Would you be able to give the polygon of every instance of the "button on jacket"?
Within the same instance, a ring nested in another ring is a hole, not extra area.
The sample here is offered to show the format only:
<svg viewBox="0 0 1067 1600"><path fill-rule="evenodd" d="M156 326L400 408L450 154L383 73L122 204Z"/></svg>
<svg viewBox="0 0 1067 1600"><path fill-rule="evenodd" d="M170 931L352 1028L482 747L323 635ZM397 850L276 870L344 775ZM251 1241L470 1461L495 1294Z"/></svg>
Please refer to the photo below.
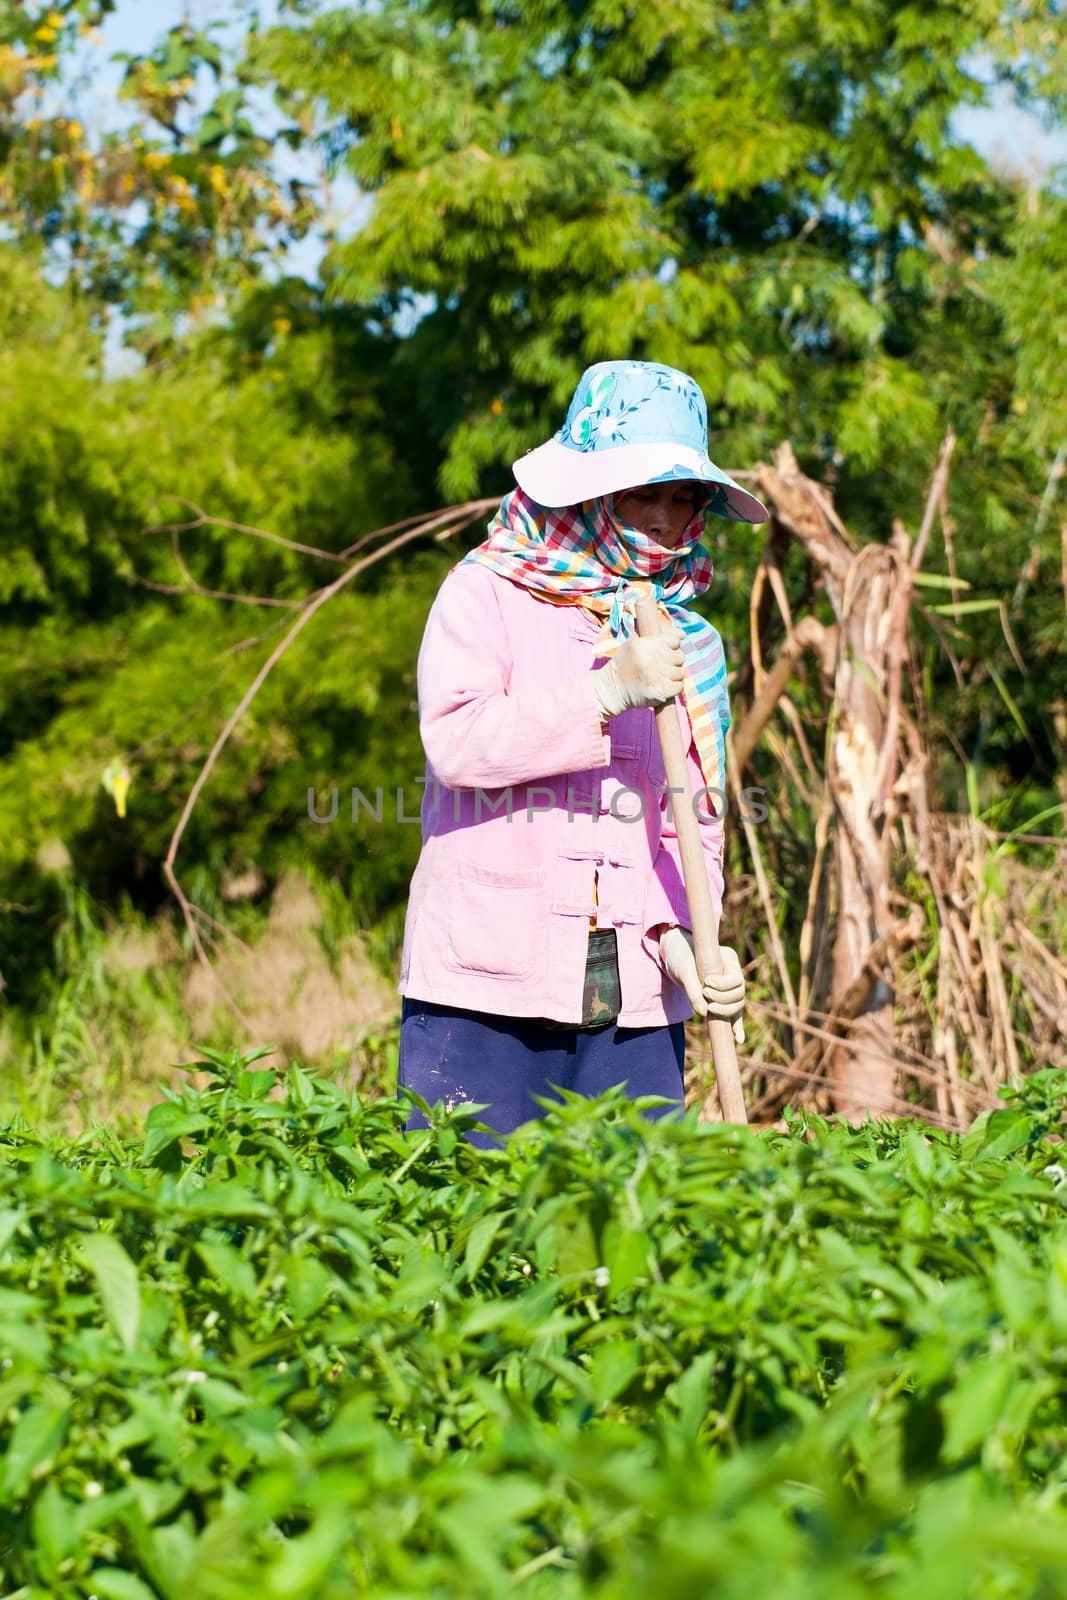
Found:
<svg viewBox="0 0 1067 1600"><path fill-rule="evenodd" d="M652 708L629 710L602 727L591 672L608 660L594 652L599 623L576 606L551 605L478 563L461 563L446 576L430 609L419 654L417 673L420 732L427 759L421 810L422 848L409 890L398 991L405 996L492 1014L580 1023L589 925L616 928L622 999L619 1027L665 1026L693 1015L689 998L659 967L654 927L667 921L690 927L676 832L667 812L666 782ZM703 796L696 811L716 920L723 900L723 822L709 813L720 798ZM693 793L704 784L685 707L676 702Z"/></svg>

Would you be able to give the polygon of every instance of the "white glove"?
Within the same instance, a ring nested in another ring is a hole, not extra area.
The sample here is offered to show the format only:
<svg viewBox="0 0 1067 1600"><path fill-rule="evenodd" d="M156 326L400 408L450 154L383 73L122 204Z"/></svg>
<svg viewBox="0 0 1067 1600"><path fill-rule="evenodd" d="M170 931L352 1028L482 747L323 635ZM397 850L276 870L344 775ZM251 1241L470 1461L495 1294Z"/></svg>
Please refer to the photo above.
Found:
<svg viewBox="0 0 1067 1600"><path fill-rule="evenodd" d="M647 637L632 636L626 640L606 665L593 673L596 695L603 719L619 715L627 709L661 706L680 693L684 687L685 667L680 633L674 627L666 628L658 635Z"/></svg>
<svg viewBox="0 0 1067 1600"><path fill-rule="evenodd" d="M747 989L736 950L728 946L719 946L724 971L707 977L702 988L698 974L691 933L677 925L660 927L659 950L661 962L668 976L685 989L696 1014L733 1022L733 1032L736 1042L744 1043L744 1032L741 1014Z"/></svg>

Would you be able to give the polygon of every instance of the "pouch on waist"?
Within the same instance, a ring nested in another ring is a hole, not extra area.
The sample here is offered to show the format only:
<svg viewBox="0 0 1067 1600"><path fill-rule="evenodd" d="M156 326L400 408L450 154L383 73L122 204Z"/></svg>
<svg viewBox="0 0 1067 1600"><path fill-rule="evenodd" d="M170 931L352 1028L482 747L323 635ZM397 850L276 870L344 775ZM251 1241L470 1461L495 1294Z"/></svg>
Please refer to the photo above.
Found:
<svg viewBox="0 0 1067 1600"><path fill-rule="evenodd" d="M616 1021L621 1009L621 985L618 964L617 937L615 928L591 930L589 934L582 1006L582 1019L580 1023L567 1023L552 1019L541 1019L543 1026L554 1029L594 1029L606 1026Z"/></svg>

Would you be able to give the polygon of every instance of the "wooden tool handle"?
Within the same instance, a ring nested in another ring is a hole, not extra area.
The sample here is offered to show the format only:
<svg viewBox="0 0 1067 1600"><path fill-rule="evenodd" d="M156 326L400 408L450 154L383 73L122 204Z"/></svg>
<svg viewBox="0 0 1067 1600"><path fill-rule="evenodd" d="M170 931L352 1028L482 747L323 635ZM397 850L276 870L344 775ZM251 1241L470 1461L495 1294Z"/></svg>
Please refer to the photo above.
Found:
<svg viewBox="0 0 1067 1600"><path fill-rule="evenodd" d="M672 699L654 713L667 782L672 791L673 811L692 930L697 971L701 979L723 971L712 898L690 785L676 702ZM708 1018L708 1025L721 1114L725 1122L748 1124L731 1023L721 1019ZM654 596L648 595L637 600L635 610L638 636L651 638L660 632L659 608Z"/></svg>

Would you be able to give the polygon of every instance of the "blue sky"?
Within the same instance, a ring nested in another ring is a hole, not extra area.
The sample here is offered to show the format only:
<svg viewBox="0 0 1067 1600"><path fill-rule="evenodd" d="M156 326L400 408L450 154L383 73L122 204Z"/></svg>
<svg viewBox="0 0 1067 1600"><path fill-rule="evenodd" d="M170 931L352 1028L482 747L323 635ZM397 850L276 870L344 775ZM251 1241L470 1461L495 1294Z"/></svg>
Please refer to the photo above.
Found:
<svg viewBox="0 0 1067 1600"><path fill-rule="evenodd" d="M66 87L55 96L64 100L63 110L78 117L90 136L133 119L117 97L123 66L103 59L118 51L138 53L148 50L164 31L188 17L197 27L220 23L225 30L219 39L236 43L246 7L241 0L122 0L102 26L102 40L82 45ZM1017 170L1045 172L1059 162L1067 163L1067 129L1047 133L1034 118L1013 105L1009 92L1003 87L994 92L990 107L962 109L955 119L956 132L1001 167ZM331 181L331 197L336 217L336 231L342 236L357 229L370 206L351 181L341 177ZM321 238L311 237L291 247L288 269L314 279L323 249ZM281 177L298 176L314 182L316 171L313 158L281 148L277 159ZM265 25L277 17L277 0L259 0L259 13ZM260 125L266 132L271 125L266 100L260 106ZM205 71L202 84L204 98L211 92L212 77ZM92 65L89 78L80 78L79 67Z"/></svg>

